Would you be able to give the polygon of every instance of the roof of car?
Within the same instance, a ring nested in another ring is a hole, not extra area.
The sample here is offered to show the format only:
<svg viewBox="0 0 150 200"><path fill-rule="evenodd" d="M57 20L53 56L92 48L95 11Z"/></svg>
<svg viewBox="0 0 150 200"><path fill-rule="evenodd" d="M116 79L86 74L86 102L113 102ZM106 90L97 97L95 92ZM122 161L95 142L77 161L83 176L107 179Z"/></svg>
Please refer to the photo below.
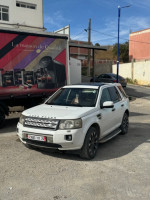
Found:
<svg viewBox="0 0 150 200"><path fill-rule="evenodd" d="M111 76L117 76L117 74L113 73L103 73ZM118 77L122 77L123 78L122 76L118 75Z"/></svg>
<svg viewBox="0 0 150 200"><path fill-rule="evenodd" d="M72 85L67 85L63 87L66 88L93 88L97 89L101 87L101 86L108 85L115 85L119 84L120 85L119 83L110 83L96 82L91 82L89 83L83 83Z"/></svg>

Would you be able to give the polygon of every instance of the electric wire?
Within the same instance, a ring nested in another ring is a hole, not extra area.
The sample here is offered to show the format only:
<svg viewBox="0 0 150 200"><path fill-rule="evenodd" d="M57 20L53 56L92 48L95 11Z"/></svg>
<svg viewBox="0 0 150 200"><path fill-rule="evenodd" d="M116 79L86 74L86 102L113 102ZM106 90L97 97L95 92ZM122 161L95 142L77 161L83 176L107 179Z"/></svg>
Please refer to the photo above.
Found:
<svg viewBox="0 0 150 200"><path fill-rule="evenodd" d="M86 31L84 29L83 31L79 33L72 38L73 39L77 37L83 33L84 32Z"/></svg>
<svg viewBox="0 0 150 200"><path fill-rule="evenodd" d="M124 40L130 42L135 42L139 43L150 44L150 42L145 42L133 40L129 39L131 40L120 37L121 40ZM108 36L112 38L119 38L117 36L113 36L99 31L91 29L93 31L104 35Z"/></svg>

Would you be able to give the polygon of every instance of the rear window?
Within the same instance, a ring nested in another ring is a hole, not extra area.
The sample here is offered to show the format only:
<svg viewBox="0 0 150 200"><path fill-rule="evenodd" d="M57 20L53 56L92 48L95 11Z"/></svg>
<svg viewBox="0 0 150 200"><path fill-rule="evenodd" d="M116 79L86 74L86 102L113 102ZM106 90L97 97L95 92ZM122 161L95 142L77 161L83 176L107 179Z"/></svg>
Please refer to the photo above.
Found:
<svg viewBox="0 0 150 200"><path fill-rule="evenodd" d="M117 79L117 75L116 74L112 74L112 78L113 76L116 80ZM118 78L121 80L125 79L119 75L118 74Z"/></svg>
<svg viewBox="0 0 150 200"><path fill-rule="evenodd" d="M125 98L128 98L128 95L127 95L122 87L123 86L117 86L119 90Z"/></svg>
<svg viewBox="0 0 150 200"><path fill-rule="evenodd" d="M109 87L108 89L112 100L115 104L116 103L120 101L121 101L121 97L116 87Z"/></svg>

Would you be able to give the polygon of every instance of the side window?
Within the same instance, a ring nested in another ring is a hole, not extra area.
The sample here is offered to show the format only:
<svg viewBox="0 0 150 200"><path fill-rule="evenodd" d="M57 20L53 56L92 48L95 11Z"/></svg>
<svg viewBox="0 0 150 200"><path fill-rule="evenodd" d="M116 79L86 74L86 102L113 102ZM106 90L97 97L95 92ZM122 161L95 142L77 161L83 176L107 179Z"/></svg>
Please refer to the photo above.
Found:
<svg viewBox="0 0 150 200"><path fill-rule="evenodd" d="M120 91L125 98L129 98L128 97L124 90L121 86L117 86Z"/></svg>
<svg viewBox="0 0 150 200"><path fill-rule="evenodd" d="M101 75L97 77L97 81L98 81L104 77L103 73L102 75Z"/></svg>
<svg viewBox="0 0 150 200"><path fill-rule="evenodd" d="M106 74L105 74L103 78L110 78L110 76Z"/></svg>
<svg viewBox="0 0 150 200"><path fill-rule="evenodd" d="M116 103L120 101L121 101L121 97L118 91L115 87L110 87L108 88L111 98L111 100L115 103Z"/></svg>
<svg viewBox="0 0 150 200"><path fill-rule="evenodd" d="M105 101L111 101L111 98L109 93L108 88L104 88L102 91L101 99L100 102L100 106L102 106Z"/></svg>

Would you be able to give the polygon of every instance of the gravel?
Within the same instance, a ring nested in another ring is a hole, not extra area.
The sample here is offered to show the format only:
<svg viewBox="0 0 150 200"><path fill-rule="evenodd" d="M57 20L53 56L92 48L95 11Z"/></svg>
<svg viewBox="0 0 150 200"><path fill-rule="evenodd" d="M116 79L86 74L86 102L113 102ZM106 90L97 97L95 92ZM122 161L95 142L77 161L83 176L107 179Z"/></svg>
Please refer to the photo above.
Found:
<svg viewBox="0 0 150 200"><path fill-rule="evenodd" d="M90 161L83 160L77 155L70 152L64 154L59 152L49 151L45 151L37 149L28 149L21 143L16 134L16 124L19 118L13 119L8 119L6 127L0 130L0 200L60 200L92 200L146 200L150 199L150 127L150 104L148 100L144 99L136 99L136 101L131 102L131 112L129 133L125 136L119 135L106 143L99 145L99 149L96 157Z"/></svg>

